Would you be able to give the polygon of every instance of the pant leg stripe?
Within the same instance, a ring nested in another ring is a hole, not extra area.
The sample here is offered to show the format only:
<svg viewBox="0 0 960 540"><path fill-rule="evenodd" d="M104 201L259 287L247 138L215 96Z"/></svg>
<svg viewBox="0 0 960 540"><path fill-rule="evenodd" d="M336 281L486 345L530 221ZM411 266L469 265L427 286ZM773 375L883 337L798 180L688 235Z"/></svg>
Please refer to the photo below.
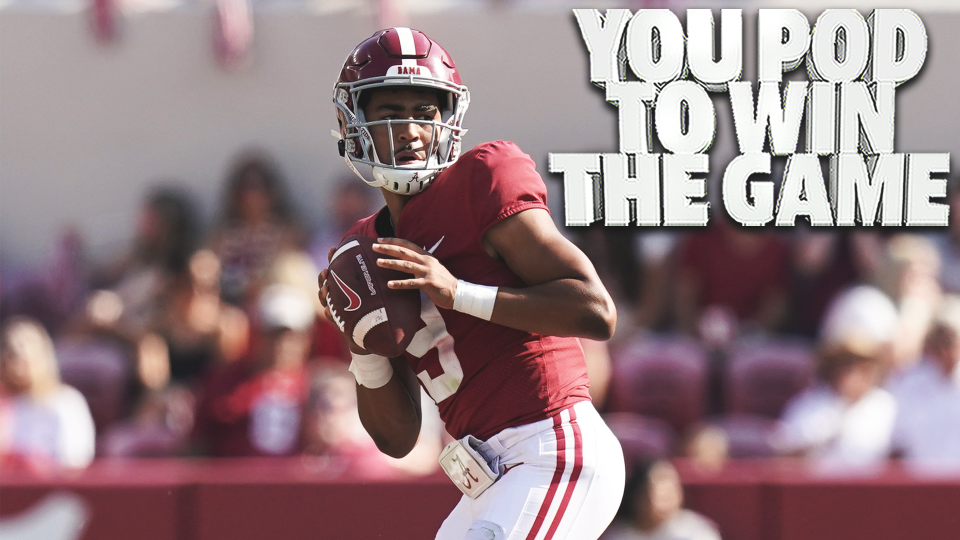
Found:
<svg viewBox="0 0 960 540"><path fill-rule="evenodd" d="M582 470L583 462L583 445L582 436L579 424L576 421L576 413L573 407L570 408L570 424L573 430L574 446L574 464L572 472L561 501L553 521L546 534L544 540L551 540L560 524L573 493Z"/></svg>
<svg viewBox="0 0 960 540"><path fill-rule="evenodd" d="M561 479L566 467L566 440L562 424L561 415L559 414L554 417L554 430L557 442L557 467L551 481L550 486L542 503L535 520L525 540L534 540L538 534L549 511L551 505L561 482Z"/></svg>

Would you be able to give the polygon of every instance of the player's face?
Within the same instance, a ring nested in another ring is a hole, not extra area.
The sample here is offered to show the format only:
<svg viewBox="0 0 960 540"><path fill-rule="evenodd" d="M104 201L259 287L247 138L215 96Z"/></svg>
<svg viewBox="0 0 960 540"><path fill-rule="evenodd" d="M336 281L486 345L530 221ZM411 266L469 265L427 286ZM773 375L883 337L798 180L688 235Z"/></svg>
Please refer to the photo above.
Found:
<svg viewBox="0 0 960 540"><path fill-rule="evenodd" d="M438 97L435 91L408 87L375 90L364 110L367 121L394 120L390 127L385 124L371 126L370 129L377 155L382 163L391 164L391 135L392 137L392 155L397 166L426 160L433 147L434 128L432 124L424 124L402 121L410 120L441 121Z"/></svg>

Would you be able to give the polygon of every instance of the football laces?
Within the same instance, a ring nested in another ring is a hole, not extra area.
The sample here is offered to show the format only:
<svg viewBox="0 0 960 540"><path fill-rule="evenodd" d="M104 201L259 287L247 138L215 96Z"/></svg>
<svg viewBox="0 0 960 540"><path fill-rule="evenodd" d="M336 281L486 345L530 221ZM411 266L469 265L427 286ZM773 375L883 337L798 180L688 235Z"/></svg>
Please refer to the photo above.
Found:
<svg viewBox="0 0 960 540"><path fill-rule="evenodd" d="M328 285L326 279L323 284L328 288L328 292L326 296L327 307L329 308L334 320L341 332L344 332L345 325L344 321L340 317L333 303L331 296L329 292L330 289Z"/></svg>

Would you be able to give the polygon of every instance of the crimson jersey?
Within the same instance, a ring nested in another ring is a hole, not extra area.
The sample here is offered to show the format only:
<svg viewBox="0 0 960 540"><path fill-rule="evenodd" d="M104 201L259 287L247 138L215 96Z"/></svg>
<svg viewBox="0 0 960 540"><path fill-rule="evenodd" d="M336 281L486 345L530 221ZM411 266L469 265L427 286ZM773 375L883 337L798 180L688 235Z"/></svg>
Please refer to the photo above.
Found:
<svg viewBox="0 0 960 540"><path fill-rule="evenodd" d="M507 428L542 420L579 401L590 400L583 352L577 339L543 335L512 329L455 311L438 308L422 293L422 327L404 355L425 389L437 403L448 432L457 439L469 434L485 439ZM359 234L371 237L393 236L406 239L430 251L456 277L476 284L521 288L527 285L502 262L492 259L482 247L482 237L491 226L521 211L536 208L546 209L546 188L531 159L512 143L501 141L481 145L468 152L438 176L426 190L411 198L405 205L393 234L387 208L355 224L346 235Z"/></svg>

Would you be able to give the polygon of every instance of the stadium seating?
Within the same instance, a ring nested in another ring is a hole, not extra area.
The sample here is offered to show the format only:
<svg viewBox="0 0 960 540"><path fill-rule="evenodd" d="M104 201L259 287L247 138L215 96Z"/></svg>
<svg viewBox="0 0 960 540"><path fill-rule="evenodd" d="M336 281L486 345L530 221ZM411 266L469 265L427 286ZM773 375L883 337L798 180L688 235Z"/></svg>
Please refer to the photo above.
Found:
<svg viewBox="0 0 960 540"><path fill-rule="evenodd" d="M741 414L756 415L769 418L778 418L787 402L804 388L813 383L814 369L814 355L812 346L806 342L791 340L772 340L749 343L741 343L734 347L729 356L725 376L726 413L731 414Z"/></svg>
<svg viewBox="0 0 960 540"><path fill-rule="evenodd" d="M629 412L663 420L677 433L683 433L703 416L706 375L706 354L697 342L689 338L664 336L644 336L633 341L613 352L613 373L607 407L607 412Z"/></svg>
<svg viewBox="0 0 960 540"><path fill-rule="evenodd" d="M98 433L100 433L123 416L129 371L133 362L123 348L111 342L91 339L61 339L56 342L56 350L62 382L76 388L86 399Z"/></svg>
<svg viewBox="0 0 960 540"><path fill-rule="evenodd" d="M776 455L774 448L771 443L771 436L777 423L776 420L764 416L747 414L730 414L710 419L707 423L721 430L727 439L729 457L735 459L772 457Z"/></svg>
<svg viewBox="0 0 960 540"><path fill-rule="evenodd" d="M621 443L626 463L631 463L644 459L662 458L670 456L676 442L676 436L669 424L662 420L628 412L619 412L604 415L604 420Z"/></svg>

